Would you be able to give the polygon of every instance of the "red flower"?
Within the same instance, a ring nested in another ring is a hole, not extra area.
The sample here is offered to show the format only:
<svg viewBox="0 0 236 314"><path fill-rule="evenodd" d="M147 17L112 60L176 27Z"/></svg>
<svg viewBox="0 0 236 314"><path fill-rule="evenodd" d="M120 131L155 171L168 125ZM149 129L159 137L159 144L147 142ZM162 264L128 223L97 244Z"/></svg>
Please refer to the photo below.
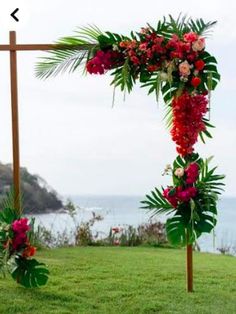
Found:
<svg viewBox="0 0 236 314"><path fill-rule="evenodd" d="M203 70L204 66L205 66L205 62L201 59L200 59L196 61L195 64L195 68L200 71Z"/></svg>
<svg viewBox="0 0 236 314"><path fill-rule="evenodd" d="M36 247L29 245L24 249L24 250L22 254L22 256L26 258L29 257L34 256L36 252Z"/></svg>
<svg viewBox="0 0 236 314"><path fill-rule="evenodd" d="M135 65L139 65L140 63L140 61L138 57L136 56L132 56L130 59Z"/></svg>
<svg viewBox="0 0 236 314"><path fill-rule="evenodd" d="M201 79L198 77L193 77L191 80L191 84L194 88L198 87L201 82Z"/></svg>
<svg viewBox="0 0 236 314"><path fill-rule="evenodd" d="M202 119L204 115L207 111L207 105L208 103L206 97L203 95L198 95L192 96L185 92L180 96L174 98L172 102L173 116L173 126L171 130L172 139L176 142L177 147L177 151L180 155L185 156L193 152L193 145L197 142L198 136L201 131L205 130L205 125Z"/></svg>
<svg viewBox="0 0 236 314"><path fill-rule="evenodd" d="M114 233L119 233L120 230L119 227L113 227L112 230Z"/></svg>
<svg viewBox="0 0 236 314"><path fill-rule="evenodd" d="M126 48L129 42L127 41L121 41L119 44L120 47L122 48Z"/></svg>
<svg viewBox="0 0 236 314"><path fill-rule="evenodd" d="M147 69L149 72L153 72L157 70L158 70L158 65L149 65L148 64Z"/></svg>
<svg viewBox="0 0 236 314"><path fill-rule="evenodd" d="M198 55L198 53L194 51L193 51L187 55L187 59L189 62L193 62L197 59Z"/></svg>
<svg viewBox="0 0 236 314"><path fill-rule="evenodd" d="M176 197L176 190L173 189L173 187L169 187L163 190L163 195L174 208L176 208L178 204L178 201ZM170 193L171 192L173 193Z"/></svg>
<svg viewBox="0 0 236 314"><path fill-rule="evenodd" d="M183 35L184 41L192 43L193 42L197 40L199 36L194 32L188 32L190 33L186 33Z"/></svg>

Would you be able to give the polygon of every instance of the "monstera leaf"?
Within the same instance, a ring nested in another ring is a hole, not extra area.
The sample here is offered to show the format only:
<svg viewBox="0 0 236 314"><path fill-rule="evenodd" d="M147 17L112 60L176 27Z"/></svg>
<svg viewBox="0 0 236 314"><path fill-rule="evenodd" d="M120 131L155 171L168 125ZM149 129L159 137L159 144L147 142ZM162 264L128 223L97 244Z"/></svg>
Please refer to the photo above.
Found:
<svg viewBox="0 0 236 314"><path fill-rule="evenodd" d="M19 256L16 256L15 261L15 267L12 269L11 274L14 280L18 283L22 285L27 288L37 287L45 285L47 283L49 271L44 267L46 265L43 263L39 263L37 260L33 259L25 259Z"/></svg>
<svg viewBox="0 0 236 314"><path fill-rule="evenodd" d="M183 217L180 215L176 215L166 220L166 227L167 237L170 243L173 245L177 246L182 245L182 246L186 245L186 231Z"/></svg>

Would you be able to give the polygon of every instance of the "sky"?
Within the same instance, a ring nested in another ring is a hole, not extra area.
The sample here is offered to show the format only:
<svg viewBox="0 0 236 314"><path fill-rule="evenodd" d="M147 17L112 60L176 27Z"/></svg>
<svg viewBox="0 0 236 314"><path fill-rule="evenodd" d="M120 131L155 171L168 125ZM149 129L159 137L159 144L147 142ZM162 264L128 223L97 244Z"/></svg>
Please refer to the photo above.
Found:
<svg viewBox="0 0 236 314"><path fill-rule="evenodd" d="M46 54L42 52L19 52L18 59L19 104L21 164L31 172L41 176L62 195L72 194L123 195L143 195L155 186L168 184L170 178L161 175L166 164L172 163L176 155L175 146L163 121L163 101L157 104L154 96L147 96L147 91L137 85L124 102L122 94L117 91L115 105L112 109L112 97L113 89L109 86L111 79L108 74L103 76L82 76L78 73L64 75L44 81L35 78L34 68L38 58ZM235 21L236 2L227 0L223 1L192 1L180 0L158 1L149 0L148 2L120 0L116 2L104 0L97 1L57 0L40 0L35 6L35 1L19 0L0 4L0 44L8 43L8 30L17 30L17 43L52 43L60 37L71 35L77 27L95 23L101 30L127 34L132 30L138 30L147 23L154 24L165 15L172 14L175 18L181 11L194 18L202 17L207 21L217 19L218 23L211 38L207 40L207 50L217 58L222 79L212 96L211 113L211 122L217 127L212 133L214 138L205 145L199 141L195 148L204 158L215 155L212 165L219 165L219 173L227 174L225 196L236 196L235 182L236 168L236 126L235 122L236 114L235 92L236 88L235 63L236 40ZM9 57L7 52L0 52L0 161L6 163L12 162L9 72ZM10 20L9 13L17 7L20 9L18 13L19 23Z"/></svg>

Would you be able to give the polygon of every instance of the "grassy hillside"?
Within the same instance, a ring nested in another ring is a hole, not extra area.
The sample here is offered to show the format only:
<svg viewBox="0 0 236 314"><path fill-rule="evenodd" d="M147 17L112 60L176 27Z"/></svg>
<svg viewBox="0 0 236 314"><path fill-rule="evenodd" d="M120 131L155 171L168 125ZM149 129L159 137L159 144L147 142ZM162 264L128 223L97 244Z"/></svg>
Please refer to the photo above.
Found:
<svg viewBox="0 0 236 314"><path fill-rule="evenodd" d="M104 248L87 247L83 248L70 248L49 250L40 252L37 256L49 265L51 276L47 286L39 289L27 290L15 284L10 278L0 279L0 313L48 314L55 313L63 314L76 313L171 313L195 313L208 314L212 313L231 314L236 313L236 258L228 256L223 256L199 253L194 253L195 292L191 294L185 293L185 252L181 250L146 248L126 248L118 247Z"/></svg>

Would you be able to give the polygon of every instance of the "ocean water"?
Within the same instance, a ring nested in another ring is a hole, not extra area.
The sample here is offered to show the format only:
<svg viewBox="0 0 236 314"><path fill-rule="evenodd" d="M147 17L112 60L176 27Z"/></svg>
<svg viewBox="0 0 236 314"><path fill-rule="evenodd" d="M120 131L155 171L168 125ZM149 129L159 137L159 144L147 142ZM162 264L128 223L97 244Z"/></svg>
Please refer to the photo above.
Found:
<svg viewBox="0 0 236 314"><path fill-rule="evenodd" d="M130 225L137 226L142 223L148 222L151 215L139 207L141 206L140 201L144 198L140 196L71 196L69 197L79 208L76 215L73 220L68 214L62 213L59 214L51 213L40 215L36 215L36 222L55 232L71 231L75 226L75 222L78 223L85 222L92 217L92 212L95 212L103 217L103 220L95 223L92 229L94 234L97 234L99 238L108 235L110 227ZM236 247L236 229L235 225L236 221L236 198L223 198L219 201L218 208L218 222L213 234L208 235L208 234L202 236L198 241L198 243L202 251L217 252L217 248L224 246ZM165 216L161 216L154 219L164 222L167 218Z"/></svg>

